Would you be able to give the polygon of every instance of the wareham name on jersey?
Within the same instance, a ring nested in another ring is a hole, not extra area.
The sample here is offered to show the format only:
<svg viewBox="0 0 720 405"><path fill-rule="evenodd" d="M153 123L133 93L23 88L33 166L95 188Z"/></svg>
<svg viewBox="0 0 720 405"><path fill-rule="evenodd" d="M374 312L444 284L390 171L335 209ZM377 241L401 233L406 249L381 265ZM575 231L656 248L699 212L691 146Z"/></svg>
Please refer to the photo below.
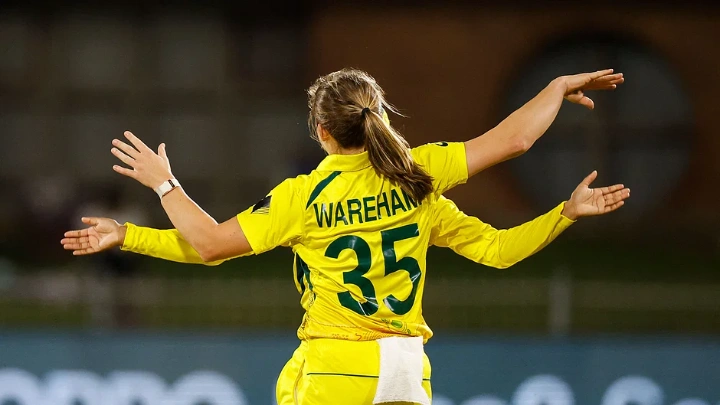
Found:
<svg viewBox="0 0 720 405"><path fill-rule="evenodd" d="M318 227L335 227L339 225L348 225L375 221L384 218L393 216L400 212L405 212L410 211L418 207L418 203L404 191L398 188L394 188L387 192L383 192L377 196L373 195L360 198L348 199L344 201L315 203L313 205Z"/></svg>

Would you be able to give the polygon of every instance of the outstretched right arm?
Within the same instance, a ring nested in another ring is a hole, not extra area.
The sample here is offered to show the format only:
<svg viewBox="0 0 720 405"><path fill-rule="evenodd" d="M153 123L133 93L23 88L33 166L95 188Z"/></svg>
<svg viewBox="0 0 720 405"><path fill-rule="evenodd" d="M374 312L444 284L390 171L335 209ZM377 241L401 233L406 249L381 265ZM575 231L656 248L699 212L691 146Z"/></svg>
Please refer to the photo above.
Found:
<svg viewBox="0 0 720 405"><path fill-rule="evenodd" d="M622 73L614 74L612 69L559 77L555 79L538 94L495 127L480 136L465 142L468 175L472 176L481 171L496 164L523 154L545 133L555 119L564 99L590 109L594 109L594 102L583 93L589 90L610 90L615 89L617 85L623 83L624 79Z"/></svg>
<svg viewBox="0 0 720 405"><path fill-rule="evenodd" d="M493 128L483 134L465 142L441 142L421 146L413 149L413 157L434 178L435 192L441 194L453 187L466 181L470 177L494 165L525 153L547 130L555 119L564 99L593 110L594 102L583 92L594 90L612 90L625 81L621 73L614 74L612 69L560 77L553 80L537 95Z"/></svg>

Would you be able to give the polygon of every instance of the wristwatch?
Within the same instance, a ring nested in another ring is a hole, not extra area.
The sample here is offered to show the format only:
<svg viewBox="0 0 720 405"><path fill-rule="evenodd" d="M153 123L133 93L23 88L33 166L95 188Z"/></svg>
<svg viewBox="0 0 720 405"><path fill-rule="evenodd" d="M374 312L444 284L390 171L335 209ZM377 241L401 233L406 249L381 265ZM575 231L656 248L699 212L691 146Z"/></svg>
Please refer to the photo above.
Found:
<svg viewBox="0 0 720 405"><path fill-rule="evenodd" d="M180 187L180 184L177 179L169 179L154 189L154 190L158 195L161 199L168 193L177 187Z"/></svg>

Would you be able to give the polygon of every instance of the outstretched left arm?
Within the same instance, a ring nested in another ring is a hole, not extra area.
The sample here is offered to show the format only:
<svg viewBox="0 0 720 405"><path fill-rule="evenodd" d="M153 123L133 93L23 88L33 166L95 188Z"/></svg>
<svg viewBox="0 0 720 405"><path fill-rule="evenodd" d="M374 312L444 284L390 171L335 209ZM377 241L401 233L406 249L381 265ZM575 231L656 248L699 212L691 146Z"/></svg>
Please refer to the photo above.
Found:
<svg viewBox="0 0 720 405"><path fill-rule="evenodd" d="M75 255L93 254L119 245L124 250L173 261L211 265L218 264L227 259L266 252L278 246L288 246L302 234L302 214L297 211L301 205L294 179L288 179L276 187L261 201L232 218L220 224L192 201L181 187L172 188L161 196L162 205L176 229L164 230L136 227L131 224L124 226L109 218L83 218L83 222L91 226L85 229L67 232L61 242L66 250L72 250ZM116 165L112 168L119 173L132 178L153 189L173 178L164 143L160 146L157 154L131 133L124 133L133 146L114 139L112 153L132 169Z"/></svg>
<svg viewBox="0 0 720 405"><path fill-rule="evenodd" d="M214 261L207 261L190 245L176 229L165 229L163 230L137 226L129 222L122 226L126 229L125 236L119 247L124 251L131 252L179 263L200 264L208 266L215 266L220 264L227 260L226 258L219 259Z"/></svg>
<svg viewBox="0 0 720 405"><path fill-rule="evenodd" d="M497 268L507 268L543 249L579 218L584 216L599 215L611 212L621 207L629 196L630 190L621 185L594 189L588 187L598 174L594 171L577 187L568 201L560 204L551 211L524 224L505 230L498 230L474 217L466 215L450 200L443 197L438 200L434 215L434 224L431 236L431 244L450 248L457 253L478 263Z"/></svg>

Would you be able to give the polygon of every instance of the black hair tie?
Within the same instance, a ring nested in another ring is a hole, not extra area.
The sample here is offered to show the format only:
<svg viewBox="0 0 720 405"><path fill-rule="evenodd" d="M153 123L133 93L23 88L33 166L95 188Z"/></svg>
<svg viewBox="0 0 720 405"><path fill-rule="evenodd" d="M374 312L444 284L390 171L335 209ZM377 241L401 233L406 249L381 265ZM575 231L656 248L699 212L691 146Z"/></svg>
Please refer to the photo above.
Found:
<svg viewBox="0 0 720 405"><path fill-rule="evenodd" d="M371 112L369 111L371 111L369 107L366 107L362 109L362 116L365 117L366 115L367 114Z"/></svg>

